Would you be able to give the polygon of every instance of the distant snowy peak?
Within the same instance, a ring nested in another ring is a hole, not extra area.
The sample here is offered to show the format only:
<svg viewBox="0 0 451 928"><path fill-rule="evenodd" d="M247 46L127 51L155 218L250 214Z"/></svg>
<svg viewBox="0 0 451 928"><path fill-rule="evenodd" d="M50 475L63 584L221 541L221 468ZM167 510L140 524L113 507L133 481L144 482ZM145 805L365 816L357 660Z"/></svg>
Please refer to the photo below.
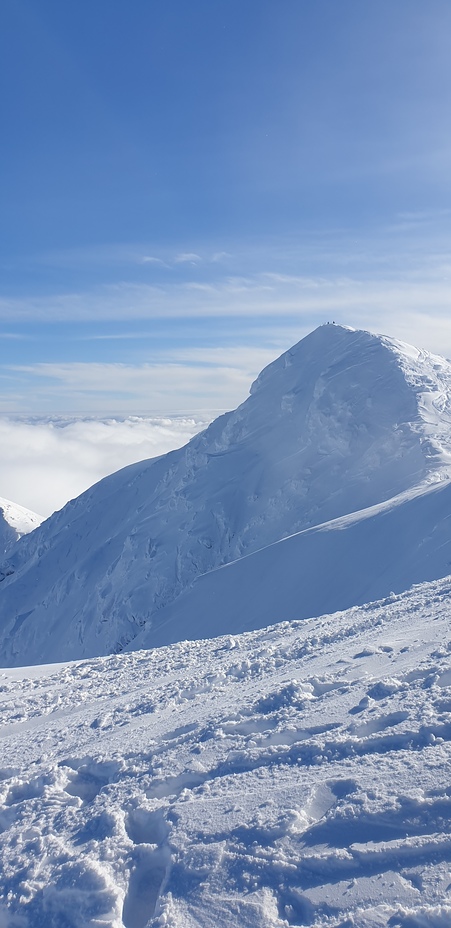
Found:
<svg viewBox="0 0 451 928"><path fill-rule="evenodd" d="M0 497L0 552L4 553L21 537L29 533L39 526L42 522L43 518L35 513L5 499Z"/></svg>
<svg viewBox="0 0 451 928"><path fill-rule="evenodd" d="M90 656L125 649L144 631L149 647L170 606L201 576L299 533L411 493L422 493L435 484L445 484L450 475L450 423L451 367L448 362L389 338L333 324L322 325L262 371L245 402L234 411L218 418L183 448L127 468L107 477L46 521L37 531L17 544L0 573L0 643L7 662L31 662ZM325 575L325 564L307 559L311 566L309 614L314 614ZM350 540L346 549L347 589L357 588L352 532L343 528ZM185 612L172 624L171 636L190 637L191 614ZM215 609L196 599L196 607L208 616L215 635ZM370 536L379 531L380 519L368 522ZM429 580L441 575L442 566L431 565ZM247 627L243 606L237 617L238 627ZM416 581L417 557L412 550L412 582ZM283 592L274 573L274 584L280 592L280 611L283 615ZM418 533L406 541L409 546L418 545ZM303 589L299 591L299 613L303 614ZM247 602L254 594L241 586Z"/></svg>

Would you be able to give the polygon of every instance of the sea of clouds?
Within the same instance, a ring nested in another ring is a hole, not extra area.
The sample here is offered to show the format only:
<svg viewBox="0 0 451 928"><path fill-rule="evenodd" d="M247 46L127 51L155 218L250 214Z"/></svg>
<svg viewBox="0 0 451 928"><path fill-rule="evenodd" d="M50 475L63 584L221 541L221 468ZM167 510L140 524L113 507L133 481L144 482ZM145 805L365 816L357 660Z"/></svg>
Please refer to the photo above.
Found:
<svg viewBox="0 0 451 928"><path fill-rule="evenodd" d="M130 416L126 418L32 418L0 417L0 445L2 452L0 463L0 496L46 517L103 477L129 464L165 453L184 444L207 425L213 416L206 415L161 417Z"/></svg>

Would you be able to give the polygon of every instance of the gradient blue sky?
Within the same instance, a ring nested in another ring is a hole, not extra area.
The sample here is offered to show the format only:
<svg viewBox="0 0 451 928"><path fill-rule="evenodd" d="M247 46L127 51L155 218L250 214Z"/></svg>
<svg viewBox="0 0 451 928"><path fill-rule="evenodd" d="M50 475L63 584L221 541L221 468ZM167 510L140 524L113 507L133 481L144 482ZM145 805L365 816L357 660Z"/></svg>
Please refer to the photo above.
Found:
<svg viewBox="0 0 451 928"><path fill-rule="evenodd" d="M250 381L262 366L317 325L329 319L390 334L451 356L451 118L450 0L152 0L38 0L3 0L0 17L1 124L0 341L0 411L27 414L60 412L161 413L229 408L245 398Z"/></svg>

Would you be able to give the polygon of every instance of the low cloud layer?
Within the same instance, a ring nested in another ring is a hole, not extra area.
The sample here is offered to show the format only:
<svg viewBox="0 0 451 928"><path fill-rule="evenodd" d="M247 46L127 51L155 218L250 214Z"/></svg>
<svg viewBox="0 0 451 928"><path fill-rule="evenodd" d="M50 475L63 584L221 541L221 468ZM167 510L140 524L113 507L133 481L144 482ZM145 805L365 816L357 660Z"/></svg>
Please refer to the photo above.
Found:
<svg viewBox="0 0 451 928"><path fill-rule="evenodd" d="M0 422L0 446L2 450L0 462L0 495L46 517L103 477L129 464L165 453L186 443L195 434L208 424L208 418L192 417L155 418L133 417L122 419L37 419L27 420L1 417Z"/></svg>

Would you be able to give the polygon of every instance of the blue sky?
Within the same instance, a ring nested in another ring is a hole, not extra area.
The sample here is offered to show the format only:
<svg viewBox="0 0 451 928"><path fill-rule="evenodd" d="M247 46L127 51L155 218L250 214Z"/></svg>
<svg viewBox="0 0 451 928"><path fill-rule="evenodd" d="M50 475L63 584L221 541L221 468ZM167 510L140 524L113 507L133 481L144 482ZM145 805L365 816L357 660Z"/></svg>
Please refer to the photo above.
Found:
<svg viewBox="0 0 451 928"><path fill-rule="evenodd" d="M450 216L451 107L450 0L379 0L375 3L347 0L83 0L71 4L53 0L3 0L0 18L1 123L0 172L0 412L24 414L86 412L101 414L170 413L229 408L245 398L251 380L263 365L328 318L390 334L451 356Z"/></svg>

